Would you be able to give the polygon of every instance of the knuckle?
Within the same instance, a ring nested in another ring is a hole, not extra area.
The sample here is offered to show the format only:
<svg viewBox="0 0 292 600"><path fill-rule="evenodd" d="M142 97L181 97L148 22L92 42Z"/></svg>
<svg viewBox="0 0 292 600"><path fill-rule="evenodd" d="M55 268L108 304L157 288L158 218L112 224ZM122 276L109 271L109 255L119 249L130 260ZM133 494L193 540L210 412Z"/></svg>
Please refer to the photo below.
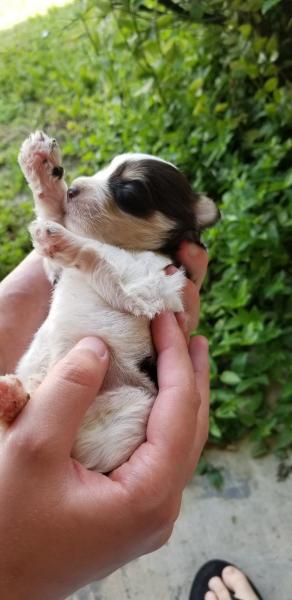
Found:
<svg viewBox="0 0 292 600"><path fill-rule="evenodd" d="M86 351L83 350L81 357L79 352L73 350L69 356L63 361L62 375L63 379L67 382L80 385L86 387L94 387L97 382L98 371L96 357L90 350Z"/></svg>

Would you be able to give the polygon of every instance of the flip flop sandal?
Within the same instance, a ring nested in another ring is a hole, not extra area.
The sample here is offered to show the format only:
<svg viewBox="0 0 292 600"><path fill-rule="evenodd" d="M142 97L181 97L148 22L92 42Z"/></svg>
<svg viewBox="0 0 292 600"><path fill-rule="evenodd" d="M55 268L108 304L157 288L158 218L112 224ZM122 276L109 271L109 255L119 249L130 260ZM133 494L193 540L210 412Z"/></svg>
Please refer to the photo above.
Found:
<svg viewBox="0 0 292 600"><path fill-rule="evenodd" d="M236 566L232 564L232 563L220 560L211 560L203 565L199 570L194 579L190 593L189 600L204 600L205 594L209 591L208 583L211 578L215 576L221 577L223 569L228 566ZM256 595L258 596L259 600L264 600L256 588L254 584L250 581L246 575L245 575L251 587ZM229 590L230 595L232 600L244 600L237 597Z"/></svg>

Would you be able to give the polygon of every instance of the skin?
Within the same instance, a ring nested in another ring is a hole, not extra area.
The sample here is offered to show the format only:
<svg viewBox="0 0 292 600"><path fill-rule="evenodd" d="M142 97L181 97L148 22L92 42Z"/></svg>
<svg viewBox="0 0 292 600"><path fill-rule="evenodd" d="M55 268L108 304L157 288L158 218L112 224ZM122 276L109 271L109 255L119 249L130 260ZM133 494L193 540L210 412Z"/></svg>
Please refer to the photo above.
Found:
<svg viewBox="0 0 292 600"><path fill-rule="evenodd" d="M185 292L186 314L176 316L168 312L157 317L152 324L153 339L158 355L158 372L159 392L150 416L145 441L126 463L107 476L87 470L70 456L74 439L84 414L100 388L108 366L109 354L103 342L93 337L82 340L53 368L23 410L0 439L0 535L1 543L0 566L0 597L9 600L24 598L48 600L62 598L91 581L100 579L134 558L158 548L168 540L179 512L183 489L192 475L207 437L209 388L208 345L205 338L198 336L187 345L190 327L197 323L199 310L199 289L207 268L207 255L201 248L183 243L179 257L192 274L195 283L187 282ZM40 258L33 253L0 285L0 338L2 342L1 365L3 374L12 370L48 311L50 289L45 277Z"/></svg>
<svg viewBox="0 0 292 600"><path fill-rule="evenodd" d="M228 566L223 569L221 577L214 577L209 580L208 584L209 590L205 595L204 600L232 600L231 593L242 600L260 600L251 587L245 575L237 568L233 566Z"/></svg>

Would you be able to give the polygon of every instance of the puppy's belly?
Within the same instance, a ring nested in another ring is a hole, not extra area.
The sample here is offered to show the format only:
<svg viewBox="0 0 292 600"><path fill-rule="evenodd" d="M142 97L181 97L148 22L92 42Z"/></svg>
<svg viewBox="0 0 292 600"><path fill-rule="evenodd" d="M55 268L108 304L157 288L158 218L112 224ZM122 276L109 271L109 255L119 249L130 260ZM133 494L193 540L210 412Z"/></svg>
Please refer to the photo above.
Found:
<svg viewBox="0 0 292 600"><path fill-rule="evenodd" d="M46 341L49 347L49 368L67 353L79 339L88 335L95 335L102 338L109 347L111 356L109 368L102 389L88 411L78 433L72 455L89 468L104 472L110 471L129 458L137 447L144 441L148 418L156 393L155 386L140 368L139 364L143 358L152 354L153 350L148 319L143 317L139 318L114 310L87 285L82 277L72 277L69 272L70 280L66 281L64 275L56 289L51 309L46 323L48 335Z"/></svg>
<svg viewBox="0 0 292 600"><path fill-rule="evenodd" d="M148 380L141 371L139 365L142 359L153 354L153 348L150 331L149 320L145 317L138 317L115 310L104 301L84 280L81 274L67 271L64 274L55 292L53 301L47 321L49 336L49 352L50 356L49 367L56 363L62 357L82 338L89 335L95 335L102 338L109 347L111 355L110 367L105 382L106 388L128 383L139 385L147 384Z"/></svg>

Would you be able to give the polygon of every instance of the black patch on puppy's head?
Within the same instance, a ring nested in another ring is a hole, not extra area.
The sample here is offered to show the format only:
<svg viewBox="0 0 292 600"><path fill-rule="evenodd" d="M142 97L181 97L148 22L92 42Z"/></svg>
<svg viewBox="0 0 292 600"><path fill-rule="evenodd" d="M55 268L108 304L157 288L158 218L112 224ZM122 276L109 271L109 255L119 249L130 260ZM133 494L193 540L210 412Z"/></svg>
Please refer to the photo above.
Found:
<svg viewBox="0 0 292 600"><path fill-rule="evenodd" d="M143 180L136 179L130 180L114 175L111 179L110 184L110 188L117 205L121 210L134 216L144 218L151 215L155 209L153 205L153 198L149 189Z"/></svg>
<svg viewBox="0 0 292 600"><path fill-rule="evenodd" d="M200 243L200 231L216 222L219 217L219 212L213 201L193 191L185 176L177 169L169 163L153 158L144 158L135 160L125 160L110 177L109 186L112 197L119 208L126 213L142 219L147 219L157 211L172 221L171 228L161 241L160 251L173 256L183 239Z"/></svg>

